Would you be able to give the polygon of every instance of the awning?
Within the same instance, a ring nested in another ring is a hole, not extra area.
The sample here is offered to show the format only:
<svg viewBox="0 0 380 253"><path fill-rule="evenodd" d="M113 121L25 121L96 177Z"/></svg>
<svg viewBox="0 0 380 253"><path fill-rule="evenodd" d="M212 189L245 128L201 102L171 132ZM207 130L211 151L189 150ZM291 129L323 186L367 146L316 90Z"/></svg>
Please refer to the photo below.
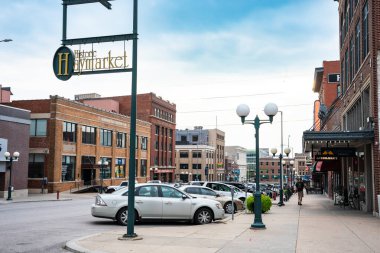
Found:
<svg viewBox="0 0 380 253"><path fill-rule="evenodd" d="M312 131L303 131L303 149L305 153L314 151L315 153L319 150L324 147L357 147L374 142L374 130L364 130L362 131L342 131L334 132Z"/></svg>

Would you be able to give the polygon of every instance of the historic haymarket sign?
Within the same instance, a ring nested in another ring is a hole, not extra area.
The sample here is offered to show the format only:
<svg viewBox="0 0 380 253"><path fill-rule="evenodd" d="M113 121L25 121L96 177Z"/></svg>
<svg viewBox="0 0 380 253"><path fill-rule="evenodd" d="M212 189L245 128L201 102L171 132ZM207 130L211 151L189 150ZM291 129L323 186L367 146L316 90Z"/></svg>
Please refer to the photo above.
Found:
<svg viewBox="0 0 380 253"><path fill-rule="evenodd" d="M100 56L97 51L86 51L74 50L75 57L74 68L75 72L81 73L87 71L101 70L120 69L127 68L130 66L127 62L127 56L126 52L121 56L114 56L110 49L105 56Z"/></svg>
<svg viewBox="0 0 380 253"><path fill-rule="evenodd" d="M103 73L106 71L129 70L129 65L126 50L122 54L116 55L110 50L103 52L95 50L76 50L72 51L69 47L63 46L56 51L53 61L53 69L55 74L58 79L65 81L69 79L74 74L78 75L89 74Z"/></svg>

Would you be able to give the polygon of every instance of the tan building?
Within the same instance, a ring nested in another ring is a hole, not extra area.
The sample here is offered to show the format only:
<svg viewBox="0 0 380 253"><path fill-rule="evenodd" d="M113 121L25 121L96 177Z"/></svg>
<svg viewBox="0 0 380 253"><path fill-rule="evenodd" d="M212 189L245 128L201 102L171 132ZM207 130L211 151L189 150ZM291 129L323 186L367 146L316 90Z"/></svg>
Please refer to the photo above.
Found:
<svg viewBox="0 0 380 253"><path fill-rule="evenodd" d="M47 178L46 188L51 192L68 190L86 185L98 185L103 178L103 185L114 185L128 179L129 167L129 144L130 118L124 115L110 112L57 96L51 96L50 99L36 100L13 101L10 105L14 107L31 110L31 119L29 153L28 183L29 191L40 191L42 179ZM136 179L140 182L146 182L150 165L149 160L151 124L145 121L137 120L137 126ZM99 161L108 162L108 166L98 166Z"/></svg>
<svg viewBox="0 0 380 253"><path fill-rule="evenodd" d="M215 162L215 148L211 146L205 145L176 145L175 152L176 150L176 181L188 182L189 181L212 181L212 175L209 174L212 166Z"/></svg>

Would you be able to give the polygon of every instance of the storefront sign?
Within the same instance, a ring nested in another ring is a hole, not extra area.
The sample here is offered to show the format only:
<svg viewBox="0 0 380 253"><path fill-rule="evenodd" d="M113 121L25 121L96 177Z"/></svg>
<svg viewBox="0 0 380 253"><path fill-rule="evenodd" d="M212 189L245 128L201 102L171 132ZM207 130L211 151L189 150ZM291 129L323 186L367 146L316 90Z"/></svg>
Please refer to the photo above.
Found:
<svg viewBox="0 0 380 253"><path fill-rule="evenodd" d="M127 61L127 56L125 50L123 56L113 56L111 50L108 51L107 55L103 56L98 55L98 52L93 50L92 51L76 50L74 52L75 58L74 67L74 71L80 73L88 71L104 70L117 69L122 69L130 67Z"/></svg>
<svg viewBox="0 0 380 253"><path fill-rule="evenodd" d="M334 161L338 160L338 157L337 156L323 155L316 155L315 157L315 161Z"/></svg>
<svg viewBox="0 0 380 253"><path fill-rule="evenodd" d="M323 155L327 155L341 157L352 157L356 156L356 149L354 148L321 148L321 154Z"/></svg>

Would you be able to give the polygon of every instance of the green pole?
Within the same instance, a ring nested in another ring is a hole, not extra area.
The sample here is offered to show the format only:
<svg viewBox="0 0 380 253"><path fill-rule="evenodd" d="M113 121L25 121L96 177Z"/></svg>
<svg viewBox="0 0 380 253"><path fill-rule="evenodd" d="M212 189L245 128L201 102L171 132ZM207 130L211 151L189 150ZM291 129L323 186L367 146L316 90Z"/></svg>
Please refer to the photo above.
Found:
<svg viewBox="0 0 380 253"><path fill-rule="evenodd" d="M263 224L262 219L262 207L261 200L260 183L259 152L259 136L260 120L257 115L254 120L255 133L256 141L256 179L255 177L256 185L256 190L254 196L254 215L255 213L254 223L251 224L251 228L255 229L258 228L265 228L265 224Z"/></svg>
<svg viewBox="0 0 380 253"><path fill-rule="evenodd" d="M131 104L131 109L130 132L130 149L129 172L128 195L128 216L127 233L122 236L128 238L133 237L137 237L137 234L134 233L134 229L135 213L134 214L135 198L134 194L135 188L135 179L136 163L135 159L136 143L136 114L137 108L136 104L137 90L137 47L138 23L137 25L138 17L138 0L133 0L133 31L134 37L133 41L132 64L132 81Z"/></svg>

